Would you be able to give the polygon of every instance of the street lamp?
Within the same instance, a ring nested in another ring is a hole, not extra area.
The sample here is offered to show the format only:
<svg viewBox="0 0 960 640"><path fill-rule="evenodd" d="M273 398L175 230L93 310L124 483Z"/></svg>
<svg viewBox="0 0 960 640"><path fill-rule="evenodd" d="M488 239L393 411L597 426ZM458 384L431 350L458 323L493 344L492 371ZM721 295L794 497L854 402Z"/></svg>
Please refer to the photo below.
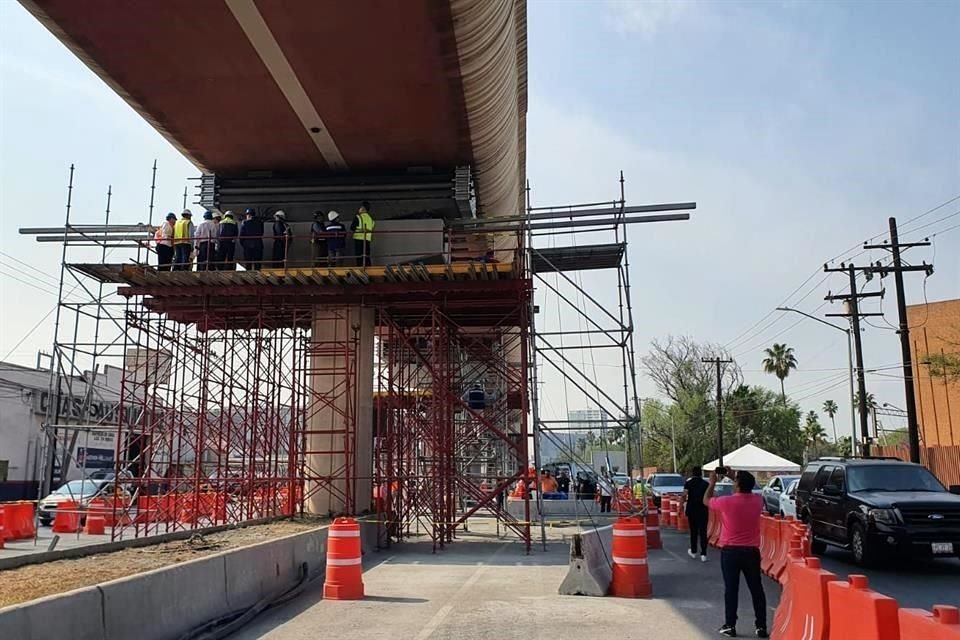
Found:
<svg viewBox="0 0 960 640"><path fill-rule="evenodd" d="M856 417L854 409L854 376L853 353L852 344L853 334L850 328L839 326L807 313L791 307L777 307L776 310L780 311L796 313L835 329L843 332L847 334L848 357L849 393L849 397L851 401L851 409L850 413L851 417L852 452L855 454L857 449L857 440Z"/></svg>

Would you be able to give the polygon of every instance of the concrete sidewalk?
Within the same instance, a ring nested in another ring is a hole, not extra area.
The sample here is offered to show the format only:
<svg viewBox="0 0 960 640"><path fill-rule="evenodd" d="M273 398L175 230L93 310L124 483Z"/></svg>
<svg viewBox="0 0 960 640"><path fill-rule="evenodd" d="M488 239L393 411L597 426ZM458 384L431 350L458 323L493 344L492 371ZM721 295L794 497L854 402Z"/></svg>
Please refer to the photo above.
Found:
<svg viewBox="0 0 960 640"><path fill-rule="evenodd" d="M367 597L361 602L322 601L319 588L313 588L298 599L264 614L231 639L310 640L357 638L389 638L397 640L488 640L574 637L579 638L611 637L689 640L717 637L715 631L722 621L722 584L717 556L704 565L685 556L685 537L666 531L665 550L651 552L650 561L654 598L649 600L558 596L556 591L567 570L568 545L558 540L563 531L553 531L546 553L540 547L528 556L520 543L477 533L457 542L435 555L427 543L406 543L384 553L381 561L364 573ZM741 595L741 637L752 636L753 616L745 586ZM779 588L768 582L769 607L775 606ZM473 532L484 529L471 523Z"/></svg>

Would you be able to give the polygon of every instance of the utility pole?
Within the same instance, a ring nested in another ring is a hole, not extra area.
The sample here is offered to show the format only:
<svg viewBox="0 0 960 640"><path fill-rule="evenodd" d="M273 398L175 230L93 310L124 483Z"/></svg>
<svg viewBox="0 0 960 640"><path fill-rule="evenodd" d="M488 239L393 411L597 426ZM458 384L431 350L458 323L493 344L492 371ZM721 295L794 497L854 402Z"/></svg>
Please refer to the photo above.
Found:
<svg viewBox="0 0 960 640"><path fill-rule="evenodd" d="M718 432L719 466L723 467L723 453L724 449L723 440L722 411L722 386L721 365L734 362L729 359L722 359L718 357L712 358L701 358L702 362L715 364L716 368L716 376L717 380L716 391L717 417Z"/></svg>
<svg viewBox="0 0 960 640"><path fill-rule="evenodd" d="M922 271L929 277L933 272L933 266L925 263L916 266L903 264L900 250L915 247L929 246L931 242L900 243L895 217L889 217L890 240L879 245L864 245L864 249L884 249L892 252L893 262L892 267L879 267L874 269L882 278L892 272L895 278L901 349L907 419L908 436L911 462L920 463L919 428L914 387L912 359L904 288L903 273L909 271Z"/></svg>
<svg viewBox="0 0 960 640"><path fill-rule="evenodd" d="M824 299L829 301L842 300L848 304L848 313L840 314L825 314L829 317L841 317L850 318L853 332L856 368L855 366L858 394L858 409L863 456L870 456L870 445L869 430L867 420L866 394L860 322L860 318L881 315L877 313L861 313L859 309L859 300L863 298L883 296L883 292L861 293L857 292L856 275L857 268L852 264L848 265L842 264L840 268L830 268L824 264L824 272L846 272L849 278L850 294L828 294Z"/></svg>

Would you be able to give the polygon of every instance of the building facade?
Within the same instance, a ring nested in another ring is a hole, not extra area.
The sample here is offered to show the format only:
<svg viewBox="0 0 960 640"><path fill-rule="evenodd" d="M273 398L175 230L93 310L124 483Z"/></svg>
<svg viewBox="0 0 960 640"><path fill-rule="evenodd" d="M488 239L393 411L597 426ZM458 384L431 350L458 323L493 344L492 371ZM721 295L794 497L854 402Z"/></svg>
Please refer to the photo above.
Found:
<svg viewBox="0 0 960 640"><path fill-rule="evenodd" d="M960 298L908 306L907 311L914 371L914 388L922 446L960 446Z"/></svg>

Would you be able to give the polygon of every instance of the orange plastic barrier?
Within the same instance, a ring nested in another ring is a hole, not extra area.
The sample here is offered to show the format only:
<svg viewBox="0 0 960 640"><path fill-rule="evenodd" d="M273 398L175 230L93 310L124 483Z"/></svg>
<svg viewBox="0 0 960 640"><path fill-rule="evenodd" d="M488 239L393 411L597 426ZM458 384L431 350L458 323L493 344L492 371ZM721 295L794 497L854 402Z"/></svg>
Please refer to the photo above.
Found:
<svg viewBox="0 0 960 640"><path fill-rule="evenodd" d="M35 537L34 505L30 502L12 502L1 505L2 513L0 517L0 523L3 527L3 537L7 540L29 539Z"/></svg>
<svg viewBox="0 0 960 640"><path fill-rule="evenodd" d="M770 575L771 569L780 540L779 531L779 526L777 518L765 515L761 515L761 569L766 575Z"/></svg>
<svg viewBox="0 0 960 640"><path fill-rule="evenodd" d="M649 568L647 562L647 552L646 533L643 519L636 517L619 518L612 527L613 540L612 549L612 578L610 590L611 595L618 597L637 598L646 598L652 596L652 588L649 578Z"/></svg>
<svg viewBox="0 0 960 640"><path fill-rule="evenodd" d="M869 582L866 576L853 574L849 576L849 582L837 581L828 583L829 628L828 640L852 640L856 639L885 640L899 640L898 606L895 600L869 589Z"/></svg>
<svg viewBox="0 0 960 640"><path fill-rule="evenodd" d="M103 516L97 515L87 514L84 530L85 534L94 535L105 535L105 521Z"/></svg>
<svg viewBox="0 0 960 640"><path fill-rule="evenodd" d="M899 609L900 640L960 640L960 609L952 606L936 605L932 613L921 609Z"/></svg>
<svg viewBox="0 0 960 640"><path fill-rule="evenodd" d="M80 504L74 501L58 502L52 529L53 533L77 533L80 529Z"/></svg>
<svg viewBox="0 0 960 640"><path fill-rule="evenodd" d="M800 545L795 543L791 558L788 562L785 575L785 583L790 589L789 599L783 601L786 605L777 609L786 609L781 616L775 616L772 638L782 640L827 640L829 628L828 584L839 579L836 575L822 569L819 558L801 558Z"/></svg>
<svg viewBox="0 0 960 640"><path fill-rule="evenodd" d="M0 549L4 549L5 539L5 529L4 525L5 511L4 507L0 506Z"/></svg>
<svg viewBox="0 0 960 640"><path fill-rule="evenodd" d="M683 508L679 501L676 502L677 514L677 527L678 531L683 532L689 532L689 523Z"/></svg>
<svg viewBox="0 0 960 640"><path fill-rule="evenodd" d="M323 591L324 600L356 600L364 598L364 586L362 580L362 553L360 535L360 525L352 518L341 517L336 519L328 530L328 547L326 561L326 573Z"/></svg>
<svg viewBox="0 0 960 640"><path fill-rule="evenodd" d="M774 579L779 580L786 567L789 555L791 545L796 537L797 542L799 545L799 536L795 533L789 520L778 520L778 542L775 556L774 556L769 575Z"/></svg>
<svg viewBox="0 0 960 640"><path fill-rule="evenodd" d="M669 518L671 527L677 529L679 528L678 514L679 510L679 499L675 496L671 496L670 501L670 511Z"/></svg>
<svg viewBox="0 0 960 640"><path fill-rule="evenodd" d="M716 547L719 543L720 536L722 529L722 521L720 515L715 510L710 509L708 518L708 540L710 545Z"/></svg>

